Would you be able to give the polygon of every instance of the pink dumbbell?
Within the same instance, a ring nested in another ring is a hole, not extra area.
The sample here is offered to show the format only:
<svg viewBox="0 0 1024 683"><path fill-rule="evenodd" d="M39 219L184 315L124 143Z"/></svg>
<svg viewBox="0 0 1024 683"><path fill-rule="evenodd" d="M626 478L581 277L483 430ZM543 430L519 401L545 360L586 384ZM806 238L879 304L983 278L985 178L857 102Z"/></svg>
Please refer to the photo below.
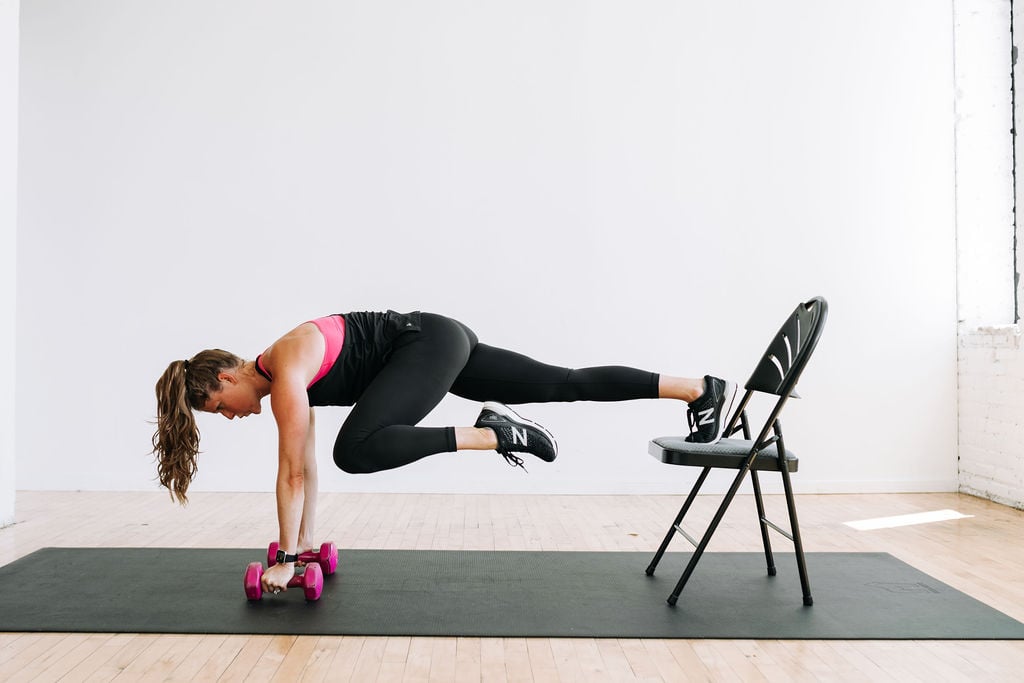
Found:
<svg viewBox="0 0 1024 683"><path fill-rule="evenodd" d="M308 564L314 563L319 564L324 575L331 575L335 573L338 562L338 551L336 545L332 542L327 542L322 544L319 551L309 551L303 552L298 555L298 561ZM267 556L267 562L268 566L273 566L276 562L276 555L279 548L279 542L273 542L269 544Z"/></svg>
<svg viewBox="0 0 1024 683"><path fill-rule="evenodd" d="M315 601L320 598L323 588L323 574L319 564L314 563L306 566L304 573L295 575L288 583L287 587L302 587L307 601ZM247 598L252 601L261 600L263 593L261 579L264 571L261 562L253 562L248 565L244 577L244 587Z"/></svg>

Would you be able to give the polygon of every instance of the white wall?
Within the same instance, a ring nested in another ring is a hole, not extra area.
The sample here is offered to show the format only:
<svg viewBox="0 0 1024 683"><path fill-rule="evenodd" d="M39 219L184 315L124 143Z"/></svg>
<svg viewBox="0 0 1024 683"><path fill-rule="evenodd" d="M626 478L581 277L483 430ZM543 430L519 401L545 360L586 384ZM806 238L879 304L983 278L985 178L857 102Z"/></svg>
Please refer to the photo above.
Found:
<svg viewBox="0 0 1024 683"><path fill-rule="evenodd" d="M958 263L958 319L964 329L999 323L1013 323L1014 297L1013 168L1010 2L1006 0L956 0L954 5L956 69L956 188Z"/></svg>
<svg viewBox="0 0 1024 683"><path fill-rule="evenodd" d="M17 152L18 54L19 35L18 26L19 3L15 0L0 0L0 375L3 379L0 383L0 527L13 522L15 507L15 324L16 320Z"/></svg>
<svg viewBox="0 0 1024 683"><path fill-rule="evenodd" d="M485 339L559 364L626 363L675 374L721 373L745 378L770 335L799 299L824 294L833 306L828 328L786 424L791 443L804 457L798 484L805 491L953 490L956 486L956 369L952 15L948 5L902 0L836 4L807 1L719 3L575 1L338 3L57 1L38 0L23 7L19 263L19 435L18 486L27 489L144 489L154 486L149 448L154 382L169 361L215 345L252 357L293 324L326 312L381 308L434 310L463 318ZM539 406L523 410L558 434L562 455L556 464L511 472L496 455L442 455L392 473L355 477L325 467L321 485L332 490L489 491L676 491L687 474L668 470L645 455L649 437L686 429L679 406L643 402L626 405ZM201 468L195 489L271 489L276 443L269 412L238 424L204 415ZM451 397L426 422L466 424L477 407ZM319 442L325 465L343 410L321 411Z"/></svg>
<svg viewBox="0 0 1024 683"><path fill-rule="evenodd" d="M1024 352L1019 325L1014 324L1013 276L1021 267L1013 262L1014 210L1011 78L1010 3L959 0L957 19L958 164L958 227L960 259L959 424L959 474L960 490L1024 509ZM1019 6L1015 8L1015 40L1020 48L1024 16ZM1024 189L1017 189L1017 207L1024 207ZM1018 141L1017 159L1024 159L1024 150ZM1018 94L1018 113L1024 99ZM1016 78L1022 78L1019 64Z"/></svg>

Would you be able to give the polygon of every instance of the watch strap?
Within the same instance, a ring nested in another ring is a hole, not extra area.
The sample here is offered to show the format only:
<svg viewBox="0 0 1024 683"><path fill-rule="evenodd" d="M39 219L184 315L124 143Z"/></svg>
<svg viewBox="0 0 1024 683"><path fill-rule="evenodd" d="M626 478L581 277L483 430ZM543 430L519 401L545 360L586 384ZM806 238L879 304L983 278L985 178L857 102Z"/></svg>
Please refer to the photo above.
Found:
<svg viewBox="0 0 1024 683"><path fill-rule="evenodd" d="M275 560L277 564L292 563L296 562L298 559L298 555L287 554L284 550L279 549L276 554Z"/></svg>

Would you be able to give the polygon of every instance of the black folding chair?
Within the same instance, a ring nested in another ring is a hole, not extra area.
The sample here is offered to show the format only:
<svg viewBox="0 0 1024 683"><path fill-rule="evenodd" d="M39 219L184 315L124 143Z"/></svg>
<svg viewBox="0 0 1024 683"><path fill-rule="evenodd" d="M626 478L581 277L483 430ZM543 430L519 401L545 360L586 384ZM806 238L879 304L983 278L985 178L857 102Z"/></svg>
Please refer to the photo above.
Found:
<svg viewBox="0 0 1024 683"><path fill-rule="evenodd" d="M794 389L806 364L815 348L827 317L827 302L820 296L797 306L777 333L746 384L744 396L729 419L721 441L715 444L687 443L683 437L659 437L649 443L649 453L667 464L703 468L646 572L651 577L675 533L681 534L697 548L667 602L674 606L748 472L751 477L769 576L775 576L776 572L768 531L769 527L791 540L794 544L803 595L803 605L813 605L789 473L798 470L798 457L785 447L779 416L789 397L798 397ZM739 470L700 541L688 534L680 525L712 469ZM781 474L790 521L790 532L766 519L758 471L775 471ZM746 408L755 392L774 395L778 398L756 439L752 439ZM740 431L744 438L727 438Z"/></svg>

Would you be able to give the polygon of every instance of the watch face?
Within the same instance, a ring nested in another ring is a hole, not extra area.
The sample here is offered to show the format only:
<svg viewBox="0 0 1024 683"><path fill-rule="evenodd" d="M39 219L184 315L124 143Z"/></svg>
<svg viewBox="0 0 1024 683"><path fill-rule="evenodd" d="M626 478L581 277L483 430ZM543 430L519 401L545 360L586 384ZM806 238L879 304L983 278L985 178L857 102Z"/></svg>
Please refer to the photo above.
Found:
<svg viewBox="0 0 1024 683"><path fill-rule="evenodd" d="M287 555L285 551L279 549L276 554L276 561L279 565L285 563Z"/></svg>

